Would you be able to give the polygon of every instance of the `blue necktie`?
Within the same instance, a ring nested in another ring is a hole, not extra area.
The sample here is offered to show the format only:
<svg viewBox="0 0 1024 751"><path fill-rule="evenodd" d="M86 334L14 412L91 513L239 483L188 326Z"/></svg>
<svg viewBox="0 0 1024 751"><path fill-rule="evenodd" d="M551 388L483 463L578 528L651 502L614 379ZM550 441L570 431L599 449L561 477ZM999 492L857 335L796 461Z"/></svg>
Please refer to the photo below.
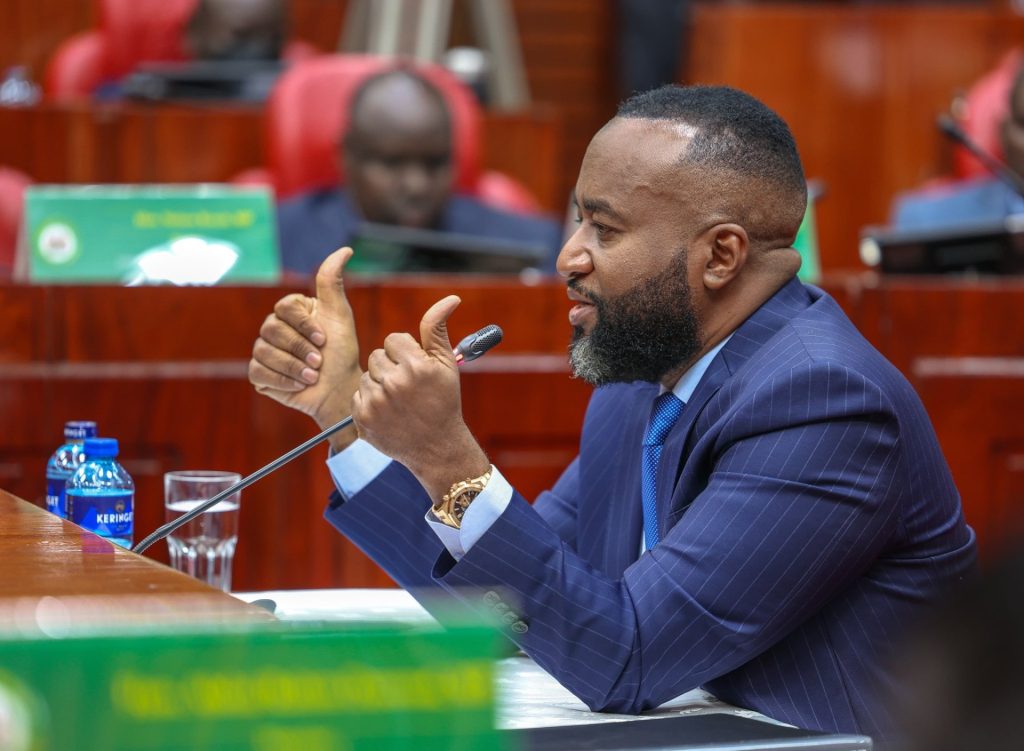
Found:
<svg viewBox="0 0 1024 751"><path fill-rule="evenodd" d="M657 473L664 441L671 429L678 419L685 404L671 392L666 392L655 399L644 442L642 461L642 500L645 542L647 551L653 549L659 541L656 507Z"/></svg>

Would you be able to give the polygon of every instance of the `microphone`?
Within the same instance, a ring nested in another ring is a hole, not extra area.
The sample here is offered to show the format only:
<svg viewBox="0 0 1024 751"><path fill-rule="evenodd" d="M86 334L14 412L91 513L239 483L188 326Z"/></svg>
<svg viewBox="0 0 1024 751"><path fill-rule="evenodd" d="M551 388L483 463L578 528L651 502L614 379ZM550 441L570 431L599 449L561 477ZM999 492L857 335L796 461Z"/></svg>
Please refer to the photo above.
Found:
<svg viewBox="0 0 1024 751"><path fill-rule="evenodd" d="M264 477L307 451L341 430L352 424L353 418L349 416L319 433L235 484L198 505L182 516L160 527L132 548L132 552L141 553L148 549L152 544L164 538L223 500L253 484ZM453 351L458 365L477 359L502 341L503 335L502 329L493 323L462 339Z"/></svg>
<svg viewBox="0 0 1024 751"><path fill-rule="evenodd" d="M985 150L965 133L948 114L940 114L936 119L936 125L944 135L964 147L973 155L995 176L1019 195L1024 196L1024 178L1006 164Z"/></svg>

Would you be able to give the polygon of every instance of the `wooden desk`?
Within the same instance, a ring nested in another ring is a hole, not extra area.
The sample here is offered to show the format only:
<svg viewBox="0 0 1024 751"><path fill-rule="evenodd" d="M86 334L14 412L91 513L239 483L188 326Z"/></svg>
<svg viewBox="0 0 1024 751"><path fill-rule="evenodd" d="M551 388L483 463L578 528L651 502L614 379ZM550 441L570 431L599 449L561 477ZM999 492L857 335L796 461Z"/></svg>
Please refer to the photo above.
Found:
<svg viewBox="0 0 1024 751"><path fill-rule="evenodd" d="M221 105L69 104L45 103L34 107L18 109L0 108L0 165L20 169L39 183L173 183L229 181L244 170L265 165L263 112L259 107ZM526 113L484 114L481 164L517 179L531 191L544 208L562 215L568 202L557 171L563 145L560 121L551 108L538 108Z"/></svg>
<svg viewBox="0 0 1024 751"><path fill-rule="evenodd" d="M5 573L0 579L0 630L11 626L24 628L26 617L33 617L42 628L47 618L59 618L62 629L71 626L108 626L118 622L153 623L211 621L273 621L265 610L239 601L196 580L115 545L6 492L0 490L0 559Z"/></svg>

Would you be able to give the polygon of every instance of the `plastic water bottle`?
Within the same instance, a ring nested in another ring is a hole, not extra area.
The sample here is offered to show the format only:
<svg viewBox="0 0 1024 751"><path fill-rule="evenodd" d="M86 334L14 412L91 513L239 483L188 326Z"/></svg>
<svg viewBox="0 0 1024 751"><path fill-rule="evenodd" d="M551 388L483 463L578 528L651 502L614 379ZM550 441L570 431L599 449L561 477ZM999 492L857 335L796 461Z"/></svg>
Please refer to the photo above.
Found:
<svg viewBox="0 0 1024 751"><path fill-rule="evenodd" d="M133 540L133 530L134 484L130 476L116 460L119 448L117 440L110 438L90 438L85 440L83 451L86 459L67 482L66 489L67 519L123 547L130 548Z"/></svg>
<svg viewBox="0 0 1024 751"><path fill-rule="evenodd" d="M47 510L66 519L65 484L83 461L82 452L84 439L95 437L97 432L96 423L91 421L71 421L65 423L64 430L65 443L58 448L48 461L46 472L47 493L46 498Z"/></svg>

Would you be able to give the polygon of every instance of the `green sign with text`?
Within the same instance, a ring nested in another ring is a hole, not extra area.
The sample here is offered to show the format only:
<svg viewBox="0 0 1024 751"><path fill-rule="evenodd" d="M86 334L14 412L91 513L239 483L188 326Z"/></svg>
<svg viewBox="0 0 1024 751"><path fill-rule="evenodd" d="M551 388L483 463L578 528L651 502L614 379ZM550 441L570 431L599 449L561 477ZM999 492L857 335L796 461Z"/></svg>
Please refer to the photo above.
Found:
<svg viewBox="0 0 1024 751"><path fill-rule="evenodd" d="M20 265L29 281L44 283L88 283L193 285L275 283L280 277L272 196L266 188L243 188L224 185L172 186L33 186L26 190L23 252L28 264Z"/></svg>
<svg viewBox="0 0 1024 751"><path fill-rule="evenodd" d="M460 625L443 632L423 629L282 624L255 630L183 634L117 635L59 638L15 638L0 641L0 747L6 751L207 749L269 751L358 751L362 749L503 749L505 743L494 727L494 630Z"/></svg>

